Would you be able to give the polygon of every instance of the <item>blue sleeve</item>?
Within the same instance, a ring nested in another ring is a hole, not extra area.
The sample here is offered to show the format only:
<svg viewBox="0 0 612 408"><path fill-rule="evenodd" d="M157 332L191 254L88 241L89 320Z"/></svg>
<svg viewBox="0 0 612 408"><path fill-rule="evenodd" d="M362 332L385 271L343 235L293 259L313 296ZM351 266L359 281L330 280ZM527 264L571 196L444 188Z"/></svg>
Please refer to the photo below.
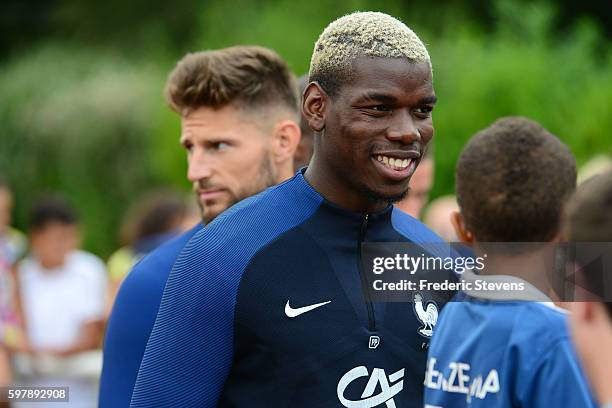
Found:
<svg viewBox="0 0 612 408"><path fill-rule="evenodd" d="M233 318L237 284L227 272L223 273L212 264L207 263L198 252L202 248L189 242L179 257L169 277L155 324L147 345L132 397L131 407L215 407L231 365L233 348ZM197 234L193 240L198 241Z"/></svg>
<svg viewBox="0 0 612 408"><path fill-rule="evenodd" d="M103 408L129 405L136 378L148 338L152 329L159 304L155 305L151 300L152 295L150 275L147 264L140 262L134 266L119 288L108 323L104 340L103 367L100 380L99 397L99 407ZM153 303L147 315L147 303ZM163 285L157 294L160 301ZM145 326L148 319L150 326L148 332ZM137 340L141 340L140 348Z"/></svg>
<svg viewBox="0 0 612 408"><path fill-rule="evenodd" d="M596 407L584 375L579 365L569 340L565 338L558 342L548 350L533 369L533 373L530 379L524 379L524 390L519 390L521 406L534 408L565 407L571 408Z"/></svg>
<svg viewBox="0 0 612 408"><path fill-rule="evenodd" d="M137 376L149 337L152 331L167 280L173 265L183 247L195 233L201 229L199 225L184 234L160 246L136 264L121 284L110 315L104 340L103 367L100 380L99 403L100 408L129 406Z"/></svg>

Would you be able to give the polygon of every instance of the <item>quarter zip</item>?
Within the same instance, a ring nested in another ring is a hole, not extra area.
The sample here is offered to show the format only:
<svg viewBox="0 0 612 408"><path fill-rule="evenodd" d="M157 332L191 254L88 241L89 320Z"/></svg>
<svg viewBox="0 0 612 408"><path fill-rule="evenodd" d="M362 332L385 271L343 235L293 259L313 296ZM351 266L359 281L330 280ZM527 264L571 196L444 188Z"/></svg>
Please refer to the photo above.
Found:
<svg viewBox="0 0 612 408"><path fill-rule="evenodd" d="M363 268L362 255L362 243L364 240L369 218L369 214L365 214L362 221L357 244L358 262L359 274L360 274L362 290L366 306L368 317L368 328L371 332L376 331L376 324L373 306L371 299L370 292L368 289L368 282L367 277Z"/></svg>

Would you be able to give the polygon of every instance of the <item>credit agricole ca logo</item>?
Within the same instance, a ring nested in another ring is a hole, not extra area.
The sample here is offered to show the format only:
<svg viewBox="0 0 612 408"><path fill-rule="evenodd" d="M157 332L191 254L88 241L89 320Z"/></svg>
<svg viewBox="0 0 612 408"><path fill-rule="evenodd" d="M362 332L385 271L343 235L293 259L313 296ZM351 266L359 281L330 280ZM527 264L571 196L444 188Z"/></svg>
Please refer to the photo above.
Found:
<svg viewBox="0 0 612 408"><path fill-rule="evenodd" d="M373 368L371 375L365 366L358 366L347 372L340 380L337 387L337 394L342 405L348 408L372 408L384 405L388 408L397 408L393 398L403 390L403 381L405 369L401 369L387 376L385 370L381 368ZM357 400L350 400L345 397L345 391L352 382L363 377L369 377L368 381L361 395L361 398ZM379 394L374 394L378 385L380 390Z"/></svg>

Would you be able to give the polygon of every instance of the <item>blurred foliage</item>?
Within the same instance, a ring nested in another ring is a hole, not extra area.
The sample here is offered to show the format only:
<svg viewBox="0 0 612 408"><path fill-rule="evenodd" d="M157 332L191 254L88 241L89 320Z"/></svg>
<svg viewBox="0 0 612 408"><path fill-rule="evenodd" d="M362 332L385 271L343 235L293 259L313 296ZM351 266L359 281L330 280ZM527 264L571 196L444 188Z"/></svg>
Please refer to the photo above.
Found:
<svg viewBox="0 0 612 408"><path fill-rule="evenodd" d="M0 153L0 172L9 179L17 197L17 220L23 226L29 205L36 196L51 189L64 192L79 210L86 227L87 247L105 254L115 243L115 233L122 213L136 194L155 182L156 167L153 141L159 126L159 111L164 108L159 96L163 77L153 68L89 51L69 49L50 45L4 67L0 72L0 114L2 147Z"/></svg>
<svg viewBox="0 0 612 408"><path fill-rule="evenodd" d="M299 75L307 70L312 47L322 29L337 16L356 10L380 10L404 19L426 42L433 59L435 86L439 101L434 114L437 171L433 196L453 192L455 161L465 142L473 134L502 115L524 115L539 121L570 145L580 163L597 153L612 153L606 129L612 128L612 51L609 43L593 19L579 19L560 26L566 8L559 10L544 2L499 1L476 11L472 8L483 1L444 1L436 8L387 0L364 0L295 2L287 0L235 0L229 10L227 1L211 0L203 3L187 0L138 14L144 3L100 3L91 9L73 0L64 0L55 8L43 4L38 12L54 21L71 21L48 39L40 38L19 49L11 48L11 55L0 67L0 173L9 179L17 195L16 221L24 228L28 204L43 190L65 191L81 212L86 230L86 247L105 257L116 247L118 225L126 208L142 191L168 184L187 190L185 156L178 144L179 118L165 106L162 92L167 74L184 52L240 44L259 44L276 49ZM109 28L106 37L101 34L106 23ZM168 19L154 18L163 12Z"/></svg>
<svg viewBox="0 0 612 408"><path fill-rule="evenodd" d="M608 42L603 42L597 28L586 20L562 36L554 37L549 34L554 15L552 8L541 5L518 10L509 3L500 3L498 28L492 34L485 36L469 31L455 31L453 35L444 35L431 43L430 50L432 57L436 90L440 101L435 111L437 172L433 196L452 192L454 184L453 175L456 159L468 138L478 130L487 126L500 116L523 115L538 121L570 146L580 165L597 153L612 153L612 147L607 131L612 124L612 50Z"/></svg>

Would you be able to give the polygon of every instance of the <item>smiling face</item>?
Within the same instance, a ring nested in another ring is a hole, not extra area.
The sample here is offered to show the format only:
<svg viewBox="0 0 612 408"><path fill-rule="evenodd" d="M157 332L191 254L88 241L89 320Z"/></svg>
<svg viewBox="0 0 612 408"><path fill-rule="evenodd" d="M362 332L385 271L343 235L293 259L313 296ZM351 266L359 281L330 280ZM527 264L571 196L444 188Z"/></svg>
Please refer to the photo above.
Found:
<svg viewBox="0 0 612 408"><path fill-rule="evenodd" d="M354 62L350 77L333 97L323 96L325 107L322 120L323 133L316 153L325 164L326 171L337 180L336 190L344 190L344 194L366 196L370 202L385 203L399 200L406 194L410 179L420 161L426 145L432 139L434 132L431 115L436 99L433 88L431 69L428 62L415 63L399 58L360 58Z"/></svg>
<svg viewBox="0 0 612 408"><path fill-rule="evenodd" d="M202 209L204 221L207 223L233 204L262 190L276 183L276 172L273 161L270 156L270 146L272 137L264 132L263 125L257 124L251 114L230 105L218 109L204 107L198 108L182 118L182 130L181 143L188 152L188 178L192 183Z"/></svg>

